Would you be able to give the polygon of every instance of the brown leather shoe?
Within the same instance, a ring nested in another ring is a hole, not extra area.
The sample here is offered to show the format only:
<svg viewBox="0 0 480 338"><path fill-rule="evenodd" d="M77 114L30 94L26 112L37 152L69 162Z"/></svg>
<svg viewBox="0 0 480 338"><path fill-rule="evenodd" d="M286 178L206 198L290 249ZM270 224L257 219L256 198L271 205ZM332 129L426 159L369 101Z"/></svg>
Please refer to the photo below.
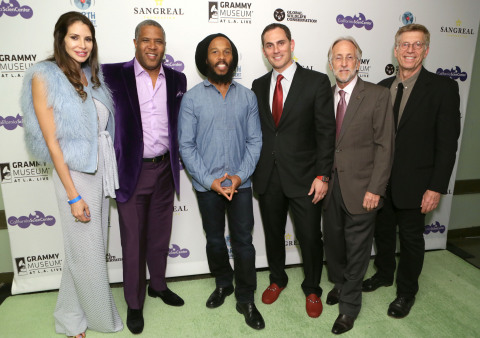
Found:
<svg viewBox="0 0 480 338"><path fill-rule="evenodd" d="M262 302L265 304L271 304L275 302L278 298L280 294L285 288L286 287L280 287L275 283L273 283L263 292L262 297Z"/></svg>
<svg viewBox="0 0 480 338"><path fill-rule="evenodd" d="M355 318L343 314L339 314L332 328L332 333L337 334L341 334L346 332L352 329L354 324Z"/></svg>
<svg viewBox="0 0 480 338"><path fill-rule="evenodd" d="M306 299L306 311L309 317L316 318L320 316L323 310L323 306L320 297L319 297L315 294L310 294Z"/></svg>
<svg viewBox="0 0 480 338"><path fill-rule="evenodd" d="M338 304L340 298L341 290L336 288L334 288L328 293L327 297L326 302L328 305L333 305Z"/></svg>

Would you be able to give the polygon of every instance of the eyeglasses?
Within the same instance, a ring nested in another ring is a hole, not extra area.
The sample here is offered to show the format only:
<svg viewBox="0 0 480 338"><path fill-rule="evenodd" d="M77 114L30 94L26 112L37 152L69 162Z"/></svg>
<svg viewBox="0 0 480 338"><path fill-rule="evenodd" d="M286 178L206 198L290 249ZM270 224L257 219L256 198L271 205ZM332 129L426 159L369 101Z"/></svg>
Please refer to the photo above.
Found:
<svg viewBox="0 0 480 338"><path fill-rule="evenodd" d="M425 44L419 41L413 43L405 42L397 44L397 48L398 47L402 50L406 50L410 49L410 46L412 46L414 50L418 50L422 49Z"/></svg>
<svg viewBox="0 0 480 338"><path fill-rule="evenodd" d="M347 55L346 57L343 57L339 55L338 55L333 58L333 61L337 63L342 61L345 60L348 62L346 63L352 63L356 61L356 59L355 57L351 55Z"/></svg>

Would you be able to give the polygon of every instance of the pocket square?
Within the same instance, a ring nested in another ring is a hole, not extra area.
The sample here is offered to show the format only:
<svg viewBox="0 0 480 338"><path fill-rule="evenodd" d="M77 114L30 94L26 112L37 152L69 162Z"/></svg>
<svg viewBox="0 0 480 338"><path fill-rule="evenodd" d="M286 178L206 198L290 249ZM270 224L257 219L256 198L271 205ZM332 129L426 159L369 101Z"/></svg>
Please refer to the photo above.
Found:
<svg viewBox="0 0 480 338"><path fill-rule="evenodd" d="M180 97L183 96L184 92L180 91L178 91L176 95L176 97Z"/></svg>

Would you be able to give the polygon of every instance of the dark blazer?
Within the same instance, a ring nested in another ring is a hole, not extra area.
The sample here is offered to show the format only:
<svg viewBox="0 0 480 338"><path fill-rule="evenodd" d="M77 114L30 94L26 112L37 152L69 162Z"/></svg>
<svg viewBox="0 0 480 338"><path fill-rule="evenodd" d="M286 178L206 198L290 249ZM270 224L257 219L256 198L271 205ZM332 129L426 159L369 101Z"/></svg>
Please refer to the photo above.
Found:
<svg viewBox="0 0 480 338"><path fill-rule="evenodd" d="M393 113L390 92L385 88L357 78L357 82L352 92L342 125L339 137L336 141L335 164L344 203L349 213L354 214L363 214L368 212L363 208L364 195L367 191L376 195L385 196L385 192L388 181L393 160L393 151L395 134ZM327 207L333 189L329 189L322 207ZM380 199L379 208L383 205L383 199ZM332 86L333 94L336 86Z"/></svg>
<svg viewBox="0 0 480 338"><path fill-rule="evenodd" d="M125 202L129 200L136 186L141 170L144 146L142 125L134 69L134 60L125 63L107 64L102 65L105 82L112 93L115 111L115 137L114 144L118 166L120 188L116 192L116 201ZM167 86L167 109L169 125L170 159L174 183L177 194L179 194L179 169L180 171L177 131L178 114L182 97L186 90L186 78L184 74L168 68L164 67Z"/></svg>
<svg viewBox="0 0 480 338"><path fill-rule="evenodd" d="M325 74L303 68L297 64L297 68L287 97L278 127L275 127L270 107L269 99L271 72L255 80L251 86L257 97L262 129L263 143L260 159L253 175L253 188L257 193L262 194L266 191L272 169L275 162L277 167L285 194L291 198L307 195L314 179L320 175L329 176L333 162L333 154L335 143L335 121L332 96L329 79Z"/></svg>
<svg viewBox="0 0 480 338"><path fill-rule="evenodd" d="M444 194L447 193L450 178L456 158L457 142L460 132L460 113L459 109L460 99L458 85L455 81L447 77L437 75L428 71L422 67L418 78L413 88L398 125L395 141L395 147L394 160L391 175L391 188L393 203L398 208L404 209L419 208L425 191L430 190ZM395 78L391 77L379 82L380 85L390 88Z"/></svg>

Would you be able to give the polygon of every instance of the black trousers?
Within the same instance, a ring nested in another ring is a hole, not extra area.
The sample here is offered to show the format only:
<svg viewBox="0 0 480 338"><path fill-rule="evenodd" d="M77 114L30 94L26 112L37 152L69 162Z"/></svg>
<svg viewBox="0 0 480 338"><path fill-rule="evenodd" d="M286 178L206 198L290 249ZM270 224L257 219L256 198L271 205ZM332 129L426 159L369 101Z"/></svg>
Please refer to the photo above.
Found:
<svg viewBox="0 0 480 338"><path fill-rule="evenodd" d="M209 267L212 274L215 278L217 287L230 287L235 277L235 295L238 302L243 303L253 302L256 285L255 254L255 249L252 243L252 234L254 223L251 188L238 189L231 202L214 191L196 192L207 242L206 250ZM229 239L231 245L235 270L231 268L225 234L225 212L227 215L230 238Z"/></svg>
<svg viewBox="0 0 480 338"><path fill-rule="evenodd" d="M360 311L362 302L362 284L370 259L374 232L376 211L356 215L349 213L344 203L338 179L336 172L329 186L332 190L328 207L324 210L323 227L325 245L325 249L329 279L334 283L336 288L341 290L339 302L339 312L355 318L357 317Z"/></svg>
<svg viewBox="0 0 480 338"><path fill-rule="evenodd" d="M375 242L377 251L374 264L377 268L377 274L382 278L388 281L393 281L396 267L395 253L396 249L396 230L398 225L399 238L400 242L400 257L398 267L396 280L397 288L397 296L414 297L418 291L418 280L423 267L425 247L425 243L423 235L425 224L425 215L421 213L421 208L409 209L398 209L393 205L390 187L387 187L385 203L384 207L378 212L375 227Z"/></svg>
<svg viewBox="0 0 480 338"><path fill-rule="evenodd" d="M290 198L285 195L276 167L274 167L267 190L264 194L259 195L259 203L265 235L267 258L270 270L270 283L275 283L280 287L286 287L289 278L285 272L285 228L289 209L293 219L295 234L300 246L304 272L305 277L302 286L305 295L315 294L320 297L323 291L319 286L323 267L323 248L322 235L320 227L321 215L321 202L312 204L312 196Z"/></svg>

